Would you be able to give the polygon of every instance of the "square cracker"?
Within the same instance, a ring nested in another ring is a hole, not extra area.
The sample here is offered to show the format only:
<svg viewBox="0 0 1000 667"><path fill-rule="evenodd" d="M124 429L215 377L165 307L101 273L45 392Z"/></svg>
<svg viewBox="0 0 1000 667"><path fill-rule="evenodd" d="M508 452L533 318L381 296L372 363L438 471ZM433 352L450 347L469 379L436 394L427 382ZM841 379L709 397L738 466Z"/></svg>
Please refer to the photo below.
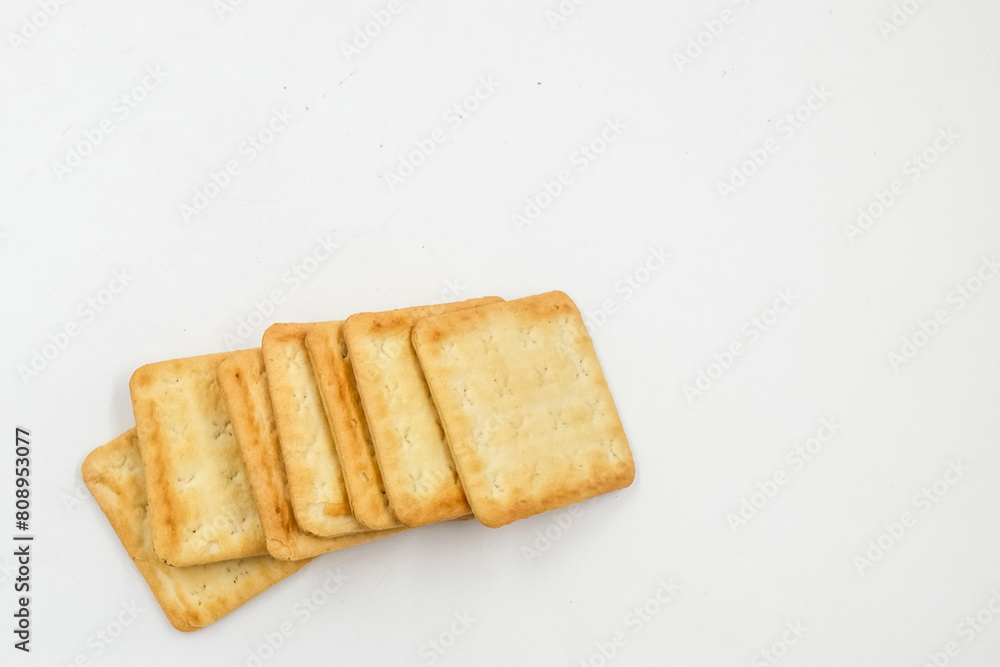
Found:
<svg viewBox="0 0 1000 667"><path fill-rule="evenodd" d="M400 524L391 510L377 462L367 423L358 392L351 361L342 333L342 321L315 323L305 341L340 462L353 514L357 520L372 529L378 530L396 527Z"/></svg>
<svg viewBox="0 0 1000 667"><path fill-rule="evenodd" d="M319 537L301 530L294 516L285 468L281 453L262 355L259 349L235 352L220 365L218 377L230 414L234 434L242 454L249 481L266 538L268 551L274 557L285 560L297 560L360 544L393 534L399 531L369 531L329 538Z"/></svg>
<svg viewBox="0 0 1000 667"><path fill-rule="evenodd" d="M633 458L613 400L580 313L569 297L559 291L432 317L414 325L413 342L439 412L462 483L476 518L492 528L628 486L635 476Z"/></svg>
<svg viewBox="0 0 1000 667"><path fill-rule="evenodd" d="M186 566L258 555L267 553L264 536L255 507L240 454L216 377L218 366L230 353L221 353L149 364L138 369L130 379L130 389L140 449L146 474L153 544L157 554L173 566Z"/></svg>
<svg viewBox="0 0 1000 667"><path fill-rule="evenodd" d="M84 461L82 471L84 481L172 625L179 630L192 631L210 624L237 608L275 583L299 570L309 561L283 562L267 556L261 556L186 567L175 567L163 562L154 551L150 521L147 509L147 490L135 429L131 429L109 443L94 450Z"/></svg>
<svg viewBox="0 0 1000 667"><path fill-rule="evenodd" d="M410 339L413 324L421 318L500 301L496 296L459 302L353 315L346 320L343 331L386 491L393 511L404 525L414 527L467 515L470 511L441 427L440 421Z"/></svg>
<svg viewBox="0 0 1000 667"><path fill-rule="evenodd" d="M335 447L305 343L306 334L311 330L312 324L289 323L272 325L264 333L261 347L282 455L284 461L295 519L302 529L321 537L329 537L365 531L367 527L357 521L353 516L339 458Z"/></svg>

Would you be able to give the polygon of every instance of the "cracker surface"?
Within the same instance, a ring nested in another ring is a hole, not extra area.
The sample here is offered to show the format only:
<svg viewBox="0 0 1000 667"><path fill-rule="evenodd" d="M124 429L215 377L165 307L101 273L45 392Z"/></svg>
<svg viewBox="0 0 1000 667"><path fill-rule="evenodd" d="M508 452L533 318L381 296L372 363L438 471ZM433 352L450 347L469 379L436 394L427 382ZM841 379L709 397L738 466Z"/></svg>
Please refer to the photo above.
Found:
<svg viewBox="0 0 1000 667"><path fill-rule="evenodd" d="M229 352L148 364L138 369L132 376L129 384L140 449L146 474L154 548L161 558L175 566L185 566L266 554L265 540L216 375L218 367Z"/></svg>
<svg viewBox="0 0 1000 667"><path fill-rule="evenodd" d="M368 528L357 521L352 512L340 462L323 406L316 379L305 344L306 334L311 330L312 324L274 324L265 331L261 347L281 450L285 466L295 519L301 528L320 537L330 537L364 531Z"/></svg>
<svg viewBox="0 0 1000 667"><path fill-rule="evenodd" d="M342 469L350 503L355 518L367 527L378 530L400 526L389 505L354 376L351 360L342 335L342 321L315 323L305 341Z"/></svg>
<svg viewBox="0 0 1000 667"><path fill-rule="evenodd" d="M570 298L561 292L551 293L430 317L413 327L413 342L436 405L461 480L475 516L487 526L496 527L630 485L635 475L634 461L616 407L580 313Z"/></svg>
<svg viewBox="0 0 1000 667"><path fill-rule="evenodd" d="M469 514L470 510L443 433L438 415L411 342L411 330L415 322L425 317L501 301L494 296L459 302L353 315L346 320L343 331L383 481L393 512L403 524L413 527L460 517Z"/></svg>
<svg viewBox="0 0 1000 667"><path fill-rule="evenodd" d="M318 537L301 529L294 516L290 492L271 403L262 353L259 349L235 352L220 365L218 377L230 413L234 434L241 451L250 484L267 542L267 549L272 556L285 560L297 560L360 544L393 534L399 531L366 531L335 537Z"/></svg>

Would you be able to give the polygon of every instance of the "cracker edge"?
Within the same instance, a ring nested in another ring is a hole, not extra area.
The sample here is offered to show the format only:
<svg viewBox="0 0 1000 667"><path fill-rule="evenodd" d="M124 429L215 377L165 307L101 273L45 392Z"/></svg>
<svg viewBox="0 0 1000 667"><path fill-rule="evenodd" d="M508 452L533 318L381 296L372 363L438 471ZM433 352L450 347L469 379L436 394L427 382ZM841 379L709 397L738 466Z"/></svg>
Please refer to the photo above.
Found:
<svg viewBox="0 0 1000 667"><path fill-rule="evenodd" d="M343 466L334 442L332 454L336 459L336 465L340 472L340 483L346 505L340 515L329 514L325 508L323 514L333 520L350 520L354 525L351 530L334 532L330 534L324 534L310 530L311 518L298 516L302 509L296 511L296 493L292 490L291 479L287 474L289 458L285 443L281 437L281 420L278 415L278 411L274 408L275 394L274 385L271 381L272 373L268 371L268 391L271 398L275 417L276 430L281 444L281 452L286 468L286 477L292 502L292 509L296 522L301 530L319 537L339 537L366 531L367 527L355 519L343 475ZM305 348L305 338L314 323L275 323L268 327L263 334L261 348L265 369L268 365L268 355L264 348L291 342L301 343ZM329 432L329 426L322 403L321 389L306 348L306 359L317 385L317 391L320 395L320 410L324 411L323 422ZM315 471L310 470L310 481L316 483ZM331 442L334 434L330 432ZM327 507L334 503L326 503ZM290 477L297 477L294 473Z"/></svg>
<svg viewBox="0 0 1000 667"><path fill-rule="evenodd" d="M257 456L262 466L260 473L266 480L251 476L250 465L246 465L253 493L261 516L271 517L266 520L262 518L269 552L275 558L281 560L300 560L362 544L393 535L401 530L367 531L332 537L318 537L301 529L295 519L291 504L280 446L276 441L273 445L262 442L248 443L236 432L244 430L234 422L234 433L246 462L247 455ZM236 353L220 365L219 375L220 385L238 381L232 375L230 367L239 364L256 352L256 357L251 363L259 362L263 370L263 356L259 349L240 351L245 355L239 358ZM253 397L241 386L237 386L235 390L241 394L238 399L252 405ZM223 386L223 392L227 402L233 399L230 392ZM263 389L270 410L270 397L266 385ZM269 457L267 449L270 445L277 448ZM268 521L274 521L273 531L268 531ZM275 511L260 512L261 507ZM277 463L273 467L268 459L273 459ZM261 382L266 384L266 378L261 378ZM277 440L276 430L273 437ZM256 438L260 433L252 434ZM244 372L249 369L241 367Z"/></svg>
<svg viewBox="0 0 1000 667"><path fill-rule="evenodd" d="M368 428L367 421L356 385L351 362L342 363L334 357L340 354L340 346L343 342L343 321L317 322L305 338L305 344L311 360L334 443L340 458L342 471L352 510L357 520L372 530L383 530L401 526L391 507ZM359 472L370 477L367 483L354 477Z"/></svg>

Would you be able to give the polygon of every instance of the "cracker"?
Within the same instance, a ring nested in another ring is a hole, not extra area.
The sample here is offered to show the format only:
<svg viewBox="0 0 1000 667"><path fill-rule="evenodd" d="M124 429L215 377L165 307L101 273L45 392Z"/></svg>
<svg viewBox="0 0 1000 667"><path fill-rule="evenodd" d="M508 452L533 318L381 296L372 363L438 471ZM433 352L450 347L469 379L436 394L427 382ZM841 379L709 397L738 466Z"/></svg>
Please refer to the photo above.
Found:
<svg viewBox="0 0 1000 667"><path fill-rule="evenodd" d="M179 630L192 631L210 624L237 608L275 583L299 570L309 561L283 562L267 556L261 556L186 567L174 567L163 562L154 551L147 502L147 491L135 428L131 429L109 443L92 451L81 466L84 481L172 625Z"/></svg>
<svg viewBox="0 0 1000 667"><path fill-rule="evenodd" d="M295 518L301 528L317 536L330 537L363 531L368 529L356 520L352 513L340 463L305 344L305 337L312 326L308 324L274 324L265 331L261 346L281 449L286 471Z"/></svg>
<svg viewBox="0 0 1000 667"><path fill-rule="evenodd" d="M351 508L356 519L368 527L377 530L400 526L389 505L358 392L351 361L342 334L343 321L316 323L304 339L317 380L321 397L343 473Z"/></svg>
<svg viewBox="0 0 1000 667"><path fill-rule="evenodd" d="M487 526L495 527L628 486L635 476L634 461L613 400L580 313L569 297L559 291L432 317L415 324L412 339L440 416L464 489L476 517Z"/></svg>
<svg viewBox="0 0 1000 667"><path fill-rule="evenodd" d="M421 318L500 301L495 296L460 302L353 315L346 320L343 331L386 491L393 511L403 524L413 527L464 516L470 511L441 427L438 415L410 340L412 324Z"/></svg>
<svg viewBox="0 0 1000 667"><path fill-rule="evenodd" d="M130 389L143 463L146 471L153 544L157 554L173 566L185 566L252 556L267 553L264 536L216 376L218 366L229 352L154 363L144 366L131 375Z"/></svg>
<svg viewBox="0 0 1000 667"><path fill-rule="evenodd" d="M296 560L360 544L393 534L399 531L369 531L328 538L318 537L301 530L294 516L285 468L281 453L262 355L259 349L235 352L220 365L218 377L230 414L234 434L241 451L251 488L267 541L267 549L272 556L285 560Z"/></svg>

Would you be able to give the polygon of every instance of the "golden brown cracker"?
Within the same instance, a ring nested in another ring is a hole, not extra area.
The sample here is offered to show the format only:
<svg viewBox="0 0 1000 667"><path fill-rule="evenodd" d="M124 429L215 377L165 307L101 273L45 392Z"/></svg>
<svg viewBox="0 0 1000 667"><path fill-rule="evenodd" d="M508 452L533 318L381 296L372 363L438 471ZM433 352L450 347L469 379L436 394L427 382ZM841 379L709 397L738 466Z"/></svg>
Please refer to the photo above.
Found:
<svg viewBox="0 0 1000 667"><path fill-rule="evenodd" d="M495 296L459 302L353 315L346 320L343 331L386 491L393 511L399 520L407 526L418 526L468 515L470 510L447 445L430 392L410 340L413 323L425 317L500 301Z"/></svg>
<svg viewBox="0 0 1000 667"><path fill-rule="evenodd" d="M82 472L84 482L96 500L172 625L181 631L192 631L216 621L272 585L303 567L309 561L283 562L266 555L185 567L175 567L163 562L154 551L147 502L147 491L135 428L131 429L109 443L93 451L83 463Z"/></svg>
<svg viewBox="0 0 1000 667"><path fill-rule="evenodd" d="M461 481L477 519L492 528L628 486L635 476L634 461L616 408L580 313L569 297L559 291L427 318L413 326L413 342L428 381Z"/></svg>
<svg viewBox="0 0 1000 667"><path fill-rule="evenodd" d="M185 566L265 554L266 545L243 465L216 377L218 366L230 353L221 353L149 364L138 369L131 377L130 388L140 449L146 474L154 549L163 559L174 566Z"/></svg>
<svg viewBox="0 0 1000 667"><path fill-rule="evenodd" d="M400 526L389 505L356 384L351 361L342 334L342 321L315 323L306 337L306 345L317 380L323 404L340 462L353 514L358 521L375 531Z"/></svg>
<svg viewBox="0 0 1000 667"><path fill-rule="evenodd" d="M352 513L340 462L322 403L317 383L305 345L305 336L311 328L310 324L289 323L272 325L265 331L261 346L271 399L295 517L301 528L318 536L329 537L364 531L368 528L357 521Z"/></svg>
<svg viewBox="0 0 1000 667"><path fill-rule="evenodd" d="M399 531L365 531L337 537L319 537L301 530L295 518L267 383L267 378L261 350L255 349L234 353L222 363L218 371L219 382L229 410L234 434L241 451L250 484L267 541L267 548L272 556L285 560L296 560L360 544L393 534Z"/></svg>

